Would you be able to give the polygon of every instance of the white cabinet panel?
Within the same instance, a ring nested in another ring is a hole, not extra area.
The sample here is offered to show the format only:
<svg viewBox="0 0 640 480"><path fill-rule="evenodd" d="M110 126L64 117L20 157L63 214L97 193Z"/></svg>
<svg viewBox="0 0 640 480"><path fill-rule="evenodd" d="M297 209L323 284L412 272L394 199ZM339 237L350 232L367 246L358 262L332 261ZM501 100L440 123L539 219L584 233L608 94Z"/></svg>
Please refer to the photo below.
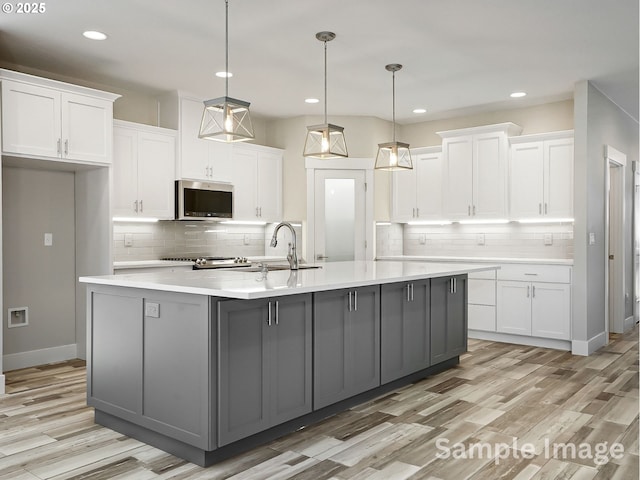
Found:
<svg viewBox="0 0 640 480"><path fill-rule="evenodd" d="M496 332L496 307L494 306L472 304L468 304L468 328L472 330L479 330L492 332Z"/></svg>
<svg viewBox="0 0 640 480"><path fill-rule="evenodd" d="M180 122L179 126L180 144L180 162L178 170L178 178L209 181L212 179L210 175L209 166L209 144L214 142L198 138L204 106L202 102L182 97L179 101L179 112Z"/></svg>
<svg viewBox="0 0 640 480"><path fill-rule="evenodd" d="M112 148L112 101L85 95L80 95L53 88L3 79L2 83L3 153L43 157L104 164L111 162Z"/></svg>
<svg viewBox="0 0 640 480"><path fill-rule="evenodd" d="M261 152L258 154L257 167L257 194L259 213L261 219L265 221L280 221L282 214L282 157L281 153Z"/></svg>
<svg viewBox="0 0 640 480"><path fill-rule="evenodd" d="M404 222L426 220L436 220L442 218L442 156L439 148L429 152L412 151L413 169L393 172L391 190L391 220L398 222Z"/></svg>
<svg viewBox="0 0 640 480"><path fill-rule="evenodd" d="M473 136L468 136L449 139L444 139L443 144L444 192L443 208L445 217L454 219L470 217L473 200Z"/></svg>
<svg viewBox="0 0 640 480"><path fill-rule="evenodd" d="M233 181L234 188L233 197L234 201L233 210L233 216L234 220L259 220L257 201L257 152L254 150L250 150L239 148L233 148L232 157L235 170Z"/></svg>
<svg viewBox="0 0 640 480"><path fill-rule="evenodd" d="M510 211L511 217L516 219L534 217L541 215L543 206L543 146L541 142L532 142L513 145L511 149L510 168Z"/></svg>
<svg viewBox="0 0 640 480"><path fill-rule="evenodd" d="M574 146L573 138L548 141L544 142L545 156L544 154L545 172L545 214L550 217L565 218L573 218L573 180Z"/></svg>
<svg viewBox="0 0 640 480"><path fill-rule="evenodd" d="M571 304L570 285L566 284L542 283L532 283L532 336L567 340L571 340Z"/></svg>
<svg viewBox="0 0 640 480"><path fill-rule="evenodd" d="M495 280L469 278L468 283L468 304L490 305L495 306L496 302L496 284Z"/></svg>
<svg viewBox="0 0 640 480"><path fill-rule="evenodd" d="M130 216L150 217L162 219L173 219L175 214L174 209L174 180L176 145L176 132L170 130L127 122L117 121L114 126L113 205L114 216Z"/></svg>
<svg viewBox="0 0 640 480"><path fill-rule="evenodd" d="M531 285L525 282L519 282L499 281L497 285L497 332L531 336Z"/></svg>
<svg viewBox="0 0 640 480"><path fill-rule="evenodd" d="M474 135L473 144L474 148L473 159L473 192L472 215L477 218L488 218L493 219L506 217L506 199L505 195L507 174L507 136L503 133Z"/></svg>

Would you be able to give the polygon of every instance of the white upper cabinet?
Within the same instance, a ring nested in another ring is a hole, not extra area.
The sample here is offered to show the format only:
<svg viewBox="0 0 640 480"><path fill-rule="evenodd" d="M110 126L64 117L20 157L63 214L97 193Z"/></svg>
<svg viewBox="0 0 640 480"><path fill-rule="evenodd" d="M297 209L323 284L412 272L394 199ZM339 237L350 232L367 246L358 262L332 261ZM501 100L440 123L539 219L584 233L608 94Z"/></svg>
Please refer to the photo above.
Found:
<svg viewBox="0 0 640 480"><path fill-rule="evenodd" d="M443 138L442 156L443 168L443 216L449 220L484 219L504 219L507 215L507 180L508 136L520 134L521 128L512 122L437 133Z"/></svg>
<svg viewBox="0 0 640 480"><path fill-rule="evenodd" d="M112 150L113 102L119 95L116 95L0 69L0 77L2 81L2 148L3 154L97 164L107 164L111 162Z"/></svg>
<svg viewBox="0 0 640 480"><path fill-rule="evenodd" d="M125 216L152 217L162 219L174 219L174 178L176 143L176 131L121 121L114 121L113 193L113 212L115 216Z"/></svg>
<svg viewBox="0 0 640 480"><path fill-rule="evenodd" d="M176 178L213 182L232 182L231 144L198 138L204 106L202 101L189 97L172 95L161 99L161 121L163 126L178 130L179 140L179 154L176 166Z"/></svg>
<svg viewBox="0 0 640 480"><path fill-rule="evenodd" d="M392 175L391 196L391 220L397 222L403 222L437 220L442 218L442 160L440 147L426 147L412 150L413 170L394 171Z"/></svg>
<svg viewBox="0 0 640 480"><path fill-rule="evenodd" d="M234 186L234 220L253 220L269 222L280 221L282 216L282 151L277 149L249 144L233 144L232 151L233 175L232 182Z"/></svg>
<svg viewBox="0 0 640 480"><path fill-rule="evenodd" d="M563 131L548 134L528 135L511 139L509 174L510 217L515 220L522 219L536 219L573 218L573 131Z"/></svg>

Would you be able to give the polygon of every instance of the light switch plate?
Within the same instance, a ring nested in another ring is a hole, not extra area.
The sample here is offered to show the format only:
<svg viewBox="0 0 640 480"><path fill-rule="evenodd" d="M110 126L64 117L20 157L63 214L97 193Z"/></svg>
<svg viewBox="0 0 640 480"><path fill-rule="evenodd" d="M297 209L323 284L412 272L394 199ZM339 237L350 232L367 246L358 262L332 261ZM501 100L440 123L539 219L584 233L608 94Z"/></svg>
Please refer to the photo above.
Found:
<svg viewBox="0 0 640 480"><path fill-rule="evenodd" d="M419 243L422 245L426 244L426 235L424 234L420 234L419 239Z"/></svg>
<svg viewBox="0 0 640 480"><path fill-rule="evenodd" d="M485 245L485 235L483 234L477 234L476 237L476 241L477 245Z"/></svg>
<svg viewBox="0 0 640 480"><path fill-rule="evenodd" d="M44 236L44 246L52 246L53 244L53 237L52 233L45 233Z"/></svg>
<svg viewBox="0 0 640 480"><path fill-rule="evenodd" d="M124 237L124 245L125 247L129 247L133 246L133 234L125 234Z"/></svg>
<svg viewBox="0 0 640 480"><path fill-rule="evenodd" d="M553 243L553 234L544 234L544 245L552 245Z"/></svg>
<svg viewBox="0 0 640 480"><path fill-rule="evenodd" d="M158 318L160 317L159 308L159 303L156 303L148 302L146 303L145 304L145 316L154 318Z"/></svg>
<svg viewBox="0 0 640 480"><path fill-rule="evenodd" d="M594 232L590 232L589 235L589 239L588 241L589 245L595 245L596 241L596 236Z"/></svg>

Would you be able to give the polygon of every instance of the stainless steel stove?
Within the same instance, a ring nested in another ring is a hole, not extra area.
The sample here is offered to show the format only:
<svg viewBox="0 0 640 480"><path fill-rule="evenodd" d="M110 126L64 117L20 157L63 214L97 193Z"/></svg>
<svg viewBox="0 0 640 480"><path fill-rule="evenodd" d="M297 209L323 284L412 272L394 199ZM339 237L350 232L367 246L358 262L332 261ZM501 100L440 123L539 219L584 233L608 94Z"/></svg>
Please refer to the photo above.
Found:
<svg viewBox="0 0 640 480"><path fill-rule="evenodd" d="M211 256L192 256L188 257L166 257L162 260L185 261L190 261L194 262L193 270L224 268L243 267L247 267L251 266L251 262L245 257L233 257Z"/></svg>

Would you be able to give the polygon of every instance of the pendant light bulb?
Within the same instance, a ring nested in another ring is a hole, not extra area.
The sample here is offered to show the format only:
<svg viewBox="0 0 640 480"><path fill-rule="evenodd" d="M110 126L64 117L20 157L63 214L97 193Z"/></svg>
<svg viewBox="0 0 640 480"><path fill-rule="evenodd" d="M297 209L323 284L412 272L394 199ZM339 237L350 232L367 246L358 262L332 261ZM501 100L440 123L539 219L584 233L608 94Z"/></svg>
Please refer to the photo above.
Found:
<svg viewBox="0 0 640 480"><path fill-rule="evenodd" d="M324 43L324 123L319 125L307 126L308 130L303 153L305 157L321 158L323 159L343 157L348 157L346 142L344 136L344 128L328 123L327 116L327 42L332 40L337 36L332 32L324 31L316 34L316 38Z"/></svg>
<svg viewBox="0 0 640 480"><path fill-rule="evenodd" d="M229 97L228 95L229 73L225 77L225 96L205 101L203 115L200 128L199 137L207 139L225 142L237 142L250 140L254 138L252 123L249 110L250 103ZM229 35L228 20L229 0L225 0L225 72L229 72L228 64L229 50Z"/></svg>
<svg viewBox="0 0 640 480"><path fill-rule="evenodd" d="M383 143L379 144L379 147L374 168L380 170L407 170L413 168L411 156L409 148L409 144L396 141L395 104L395 72L401 69L403 65L397 64L389 64L385 66L386 70L392 72L392 129L393 137L392 142Z"/></svg>

